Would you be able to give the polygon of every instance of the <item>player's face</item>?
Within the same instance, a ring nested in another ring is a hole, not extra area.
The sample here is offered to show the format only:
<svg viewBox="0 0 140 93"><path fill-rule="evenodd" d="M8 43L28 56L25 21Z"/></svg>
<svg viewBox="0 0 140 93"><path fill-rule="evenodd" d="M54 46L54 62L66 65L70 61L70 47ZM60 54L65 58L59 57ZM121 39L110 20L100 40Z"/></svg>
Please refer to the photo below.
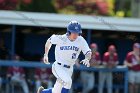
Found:
<svg viewBox="0 0 140 93"><path fill-rule="evenodd" d="M115 53L115 50L109 50L109 52L111 55Z"/></svg>
<svg viewBox="0 0 140 93"><path fill-rule="evenodd" d="M78 39L76 38L80 35L76 33L71 33L70 38L72 40Z"/></svg>
<svg viewBox="0 0 140 93"><path fill-rule="evenodd" d="M98 51L97 50L97 47L95 47L90 49L94 52Z"/></svg>
<svg viewBox="0 0 140 93"><path fill-rule="evenodd" d="M134 49L133 49L135 53L139 55L140 53L140 48L134 47Z"/></svg>

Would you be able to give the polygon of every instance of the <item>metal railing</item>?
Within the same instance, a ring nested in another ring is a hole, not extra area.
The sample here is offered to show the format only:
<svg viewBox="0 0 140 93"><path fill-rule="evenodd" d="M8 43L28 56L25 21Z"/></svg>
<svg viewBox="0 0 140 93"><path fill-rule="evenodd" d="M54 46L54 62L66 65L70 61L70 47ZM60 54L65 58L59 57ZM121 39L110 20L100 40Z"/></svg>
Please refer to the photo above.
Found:
<svg viewBox="0 0 140 93"><path fill-rule="evenodd" d="M119 72L123 72L124 74L124 84L123 82L124 86L123 84L124 92L124 93L128 93L128 68L124 66L116 66L118 67L111 69L113 70L109 70L105 68L102 66L96 67L92 67L88 68L84 66L80 66L79 68L74 67L74 70L87 71L95 71L93 72L106 71ZM46 68L44 67L51 68L51 64L49 65L47 65L43 63L39 62L25 61L20 61L20 62L5 60L0 60L0 66L17 66L29 68L40 68L38 67L43 68L43 67Z"/></svg>

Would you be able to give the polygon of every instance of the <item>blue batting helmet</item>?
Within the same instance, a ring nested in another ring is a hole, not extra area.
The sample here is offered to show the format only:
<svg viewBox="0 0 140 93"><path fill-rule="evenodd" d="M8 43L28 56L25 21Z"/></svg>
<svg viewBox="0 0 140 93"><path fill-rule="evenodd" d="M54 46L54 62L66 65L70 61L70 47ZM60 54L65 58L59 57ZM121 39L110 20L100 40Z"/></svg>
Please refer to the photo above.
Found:
<svg viewBox="0 0 140 93"><path fill-rule="evenodd" d="M67 27L67 34L70 35L70 33L76 33L80 35L82 34L82 31L80 23L79 23L76 21L71 21Z"/></svg>

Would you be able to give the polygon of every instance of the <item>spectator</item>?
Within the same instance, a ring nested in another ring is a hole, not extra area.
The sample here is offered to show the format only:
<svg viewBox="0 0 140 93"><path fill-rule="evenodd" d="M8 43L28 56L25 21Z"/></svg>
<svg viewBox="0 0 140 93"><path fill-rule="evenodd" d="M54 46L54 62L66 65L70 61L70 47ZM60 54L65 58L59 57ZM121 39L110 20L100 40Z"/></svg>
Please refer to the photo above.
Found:
<svg viewBox="0 0 140 93"><path fill-rule="evenodd" d="M50 68L36 68L35 73L36 84L35 82L36 86L36 90L42 85L46 86L47 84L47 88L51 88L53 85L52 78L53 76ZM43 62L42 60L41 62Z"/></svg>
<svg viewBox="0 0 140 93"><path fill-rule="evenodd" d="M22 88L24 92L25 93L29 93L29 90L26 82L25 77L24 69L20 67L9 67L8 70L7 77L10 78L10 84L13 86L16 84L20 85ZM16 55L14 58L15 62L18 62L20 59L20 57Z"/></svg>
<svg viewBox="0 0 140 93"><path fill-rule="evenodd" d="M126 57L125 64L129 69L129 78L128 76L129 80L129 93L140 93L140 92L138 92L140 89L139 90L140 80L140 44L139 43L135 43L133 46L133 51L129 52Z"/></svg>
<svg viewBox="0 0 140 93"><path fill-rule="evenodd" d="M8 54L9 54L5 46L3 38L0 38L0 59L4 59L3 60L8 58Z"/></svg>
<svg viewBox="0 0 140 93"><path fill-rule="evenodd" d="M82 93L88 93L93 89L95 81L95 76L93 71L84 71L82 72L81 73L81 78L83 82L83 89ZM93 45L92 43L90 47L92 51L92 56L90 61L90 65L93 66L98 66L100 64L101 60L100 59L100 55L98 51L97 50L97 46L94 42Z"/></svg>
<svg viewBox="0 0 140 93"><path fill-rule="evenodd" d="M90 47L92 51L91 61L90 59L90 65L93 66L98 66L101 62L100 55L98 51L98 47L97 44L93 43L93 45L92 43Z"/></svg>
<svg viewBox="0 0 140 93"><path fill-rule="evenodd" d="M103 71L99 72L99 88L98 89L99 93L103 93L103 90L104 82L108 83L107 84L107 93L112 93L112 83L113 79L112 78L112 74L111 69L117 66L118 62L118 57L116 51L116 49L114 45L110 45L108 49L108 52L105 52L103 57L103 61L102 65L105 66L106 69L107 67L108 71L104 72L106 71L102 72Z"/></svg>

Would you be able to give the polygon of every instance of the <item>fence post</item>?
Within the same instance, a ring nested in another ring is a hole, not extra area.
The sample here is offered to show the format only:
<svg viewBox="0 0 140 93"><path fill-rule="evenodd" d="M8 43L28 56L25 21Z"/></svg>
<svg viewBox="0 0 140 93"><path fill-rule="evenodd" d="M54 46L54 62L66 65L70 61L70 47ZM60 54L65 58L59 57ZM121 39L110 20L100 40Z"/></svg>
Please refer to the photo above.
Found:
<svg viewBox="0 0 140 93"><path fill-rule="evenodd" d="M127 69L124 74L125 75L124 78L125 82L124 80L124 90L125 88L124 93L128 93L128 69Z"/></svg>
<svg viewBox="0 0 140 93"><path fill-rule="evenodd" d="M15 54L15 42L16 36L15 38L16 34L16 26L14 25L12 26L12 30L11 43L11 60Z"/></svg>
<svg viewBox="0 0 140 93"><path fill-rule="evenodd" d="M90 44L91 40L91 32L90 28L87 32L87 43Z"/></svg>

